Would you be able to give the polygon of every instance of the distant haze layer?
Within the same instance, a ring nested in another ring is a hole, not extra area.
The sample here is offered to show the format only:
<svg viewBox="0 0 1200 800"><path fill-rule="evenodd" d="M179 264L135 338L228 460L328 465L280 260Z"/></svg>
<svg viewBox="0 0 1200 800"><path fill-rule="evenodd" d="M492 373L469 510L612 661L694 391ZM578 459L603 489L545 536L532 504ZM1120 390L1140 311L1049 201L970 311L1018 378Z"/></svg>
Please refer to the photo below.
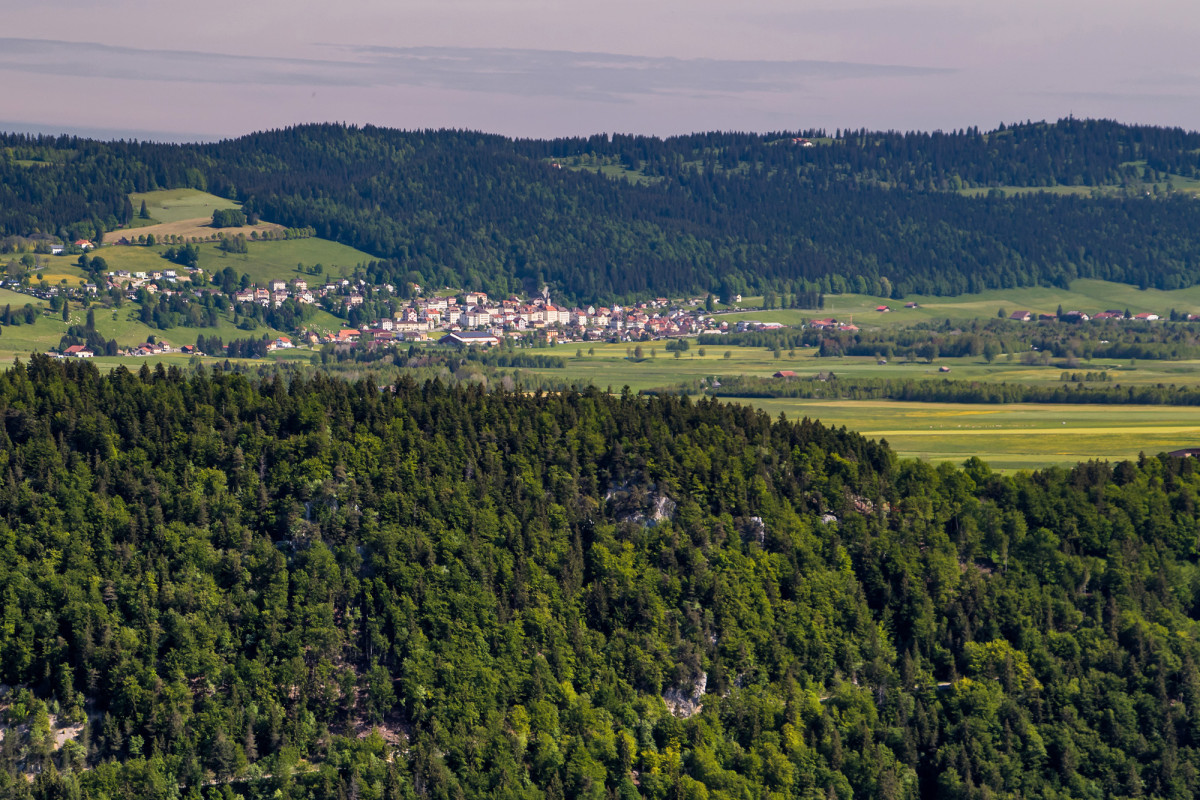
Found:
<svg viewBox="0 0 1200 800"><path fill-rule="evenodd" d="M586 9L525 0L384 3L362 0L336 4L262 2L251 7L222 0L187 9L127 0L96 9L75 0L51 0L36 7L0 0L6 23L0 52L0 128L168 140L213 139L305 122L340 121L410 128L458 127L537 137L618 131L665 135L701 130L791 130L803 128L947 129L1071 115L1200 129L1200 65L1190 56L1200 21L1195 5L1174 0L1131 5L1099 0L1082 8L1048 8L1028 0L971 9L950 2L790 3L761 0L735 6L708 1L643 3L621 0Z"/></svg>

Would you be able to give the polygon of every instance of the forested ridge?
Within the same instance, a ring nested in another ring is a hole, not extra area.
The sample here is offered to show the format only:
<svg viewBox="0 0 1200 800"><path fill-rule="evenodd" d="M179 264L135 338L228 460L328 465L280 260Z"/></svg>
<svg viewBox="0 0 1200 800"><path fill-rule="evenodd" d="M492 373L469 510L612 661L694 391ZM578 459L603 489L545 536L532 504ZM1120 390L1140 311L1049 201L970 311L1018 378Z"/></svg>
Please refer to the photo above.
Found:
<svg viewBox="0 0 1200 800"><path fill-rule="evenodd" d="M903 460L857 435L708 400L576 392L522 393L406 381L384 389L320 374L253 379L219 370L112 370L36 357L0 375L0 678L4 683L0 797L478 798L634 798L1195 797L1200 779L1200 587L1196 512L1200 481L1193 461L1164 458L999 476L975 459L962 468ZM78 735L58 748L56 726L71 723Z"/></svg>
<svg viewBox="0 0 1200 800"><path fill-rule="evenodd" d="M127 192L180 187L201 188L245 201L248 211L364 250L378 257L379 280L484 289L497 295L551 286L560 297L583 302L695 292L803 291L952 294L1008 286L1063 285L1080 276L1172 289L1196 282L1200 207L1189 194L1154 196L1172 180L1194 180L1200 168L1200 133L1070 118L1053 124L1031 123L985 132L910 133L851 131L760 134L717 133L667 138L616 135L547 141L517 140L466 131L416 131L309 124L206 145L173 145L0 135L0 236L44 232L70 237L110 230L133 218ZM997 187L1108 187L1108 196L1027 195L968 197L959 189ZM610 178L595 171L614 170L633 179ZM793 142L803 134L813 147Z"/></svg>

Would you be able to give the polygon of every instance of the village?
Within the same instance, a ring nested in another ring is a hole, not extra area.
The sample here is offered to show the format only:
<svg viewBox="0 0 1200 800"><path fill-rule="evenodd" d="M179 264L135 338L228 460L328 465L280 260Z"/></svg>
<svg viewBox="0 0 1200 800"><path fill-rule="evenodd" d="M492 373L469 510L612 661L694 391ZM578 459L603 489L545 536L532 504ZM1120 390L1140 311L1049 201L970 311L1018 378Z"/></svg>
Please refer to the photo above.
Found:
<svg viewBox="0 0 1200 800"><path fill-rule="evenodd" d="M144 272L117 270L107 273L107 285L98 290L116 293L133 302L157 295L200 301L207 295L226 298L233 308L246 312L246 304L274 310L288 303L320 307L344 322L338 330L322 330L303 324L291 335L280 335L267 344L268 351L327 344L374 347L403 343L433 342L459 346L492 346L508 340L533 345L572 342L629 342L681 337L732 330L783 328L782 323L719 320L713 312L707 311L704 298L675 299L661 298L626 305L570 307L552 302L548 289L529 299L514 295L498 300L481 291L424 295L420 286L412 287L413 299L400 298L392 285L369 286L362 280L342 278L314 285L304 278L268 281L265 285L242 286L226 295L197 266ZM140 357L170 353L208 355L192 345L174 346L161 337L119 350L116 355ZM90 284L79 287L23 288L29 294L70 297L95 296L98 288ZM73 345L56 354L60 357L89 358L97 354L85 345ZM366 307L389 312L363 315Z"/></svg>
<svg viewBox="0 0 1200 800"><path fill-rule="evenodd" d="M275 326L275 332L287 330L266 342L267 352L325 345L374 348L398 344L430 342L461 347L492 346L507 342L530 346L595 342L638 342L735 331L779 329L785 324L741 318L732 323L721 319L726 313L752 310L744 308L714 309L708 297L657 298L621 306L569 306L552 301L548 288L529 298L511 295L499 300L481 291L426 293L414 284L401 293L391 284L370 285L359 277L312 280L313 276L269 280L257 285L222 274L208 275L198 266L174 265L151 271L110 270L77 287L8 282L9 288L46 300L90 301L105 296L144 303L157 295L181 303L205 303L246 316L277 310L290 303L296 311L307 305L328 312L337 328L300 322L294 326ZM1161 318L1150 312L1131 314L1116 309L1090 315L1073 310L1043 315L1023 310L1003 315L1015 322L1114 320L1153 322ZM108 355L142 357L172 353L210 355L194 344L174 345L162 337L150 336L145 342L108 351ZM798 326L820 331L856 333L860 327L851 320L829 317L807 320ZM52 354L58 357L87 358L102 354L83 344L71 344ZM880 304L873 309L880 314L892 314L892 307ZM192 334L174 330L171 338L192 338ZM301 321L313 316L300 311L293 317ZM905 310L920 308L916 302L908 302Z"/></svg>

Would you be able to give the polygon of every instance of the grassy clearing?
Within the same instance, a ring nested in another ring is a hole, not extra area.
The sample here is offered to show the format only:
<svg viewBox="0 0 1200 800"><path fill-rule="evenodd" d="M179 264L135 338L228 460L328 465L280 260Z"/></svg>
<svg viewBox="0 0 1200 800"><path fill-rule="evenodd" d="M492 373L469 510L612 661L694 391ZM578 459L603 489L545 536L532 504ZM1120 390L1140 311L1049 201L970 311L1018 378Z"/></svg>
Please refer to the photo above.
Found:
<svg viewBox="0 0 1200 800"><path fill-rule="evenodd" d="M229 254L219 250L215 244L201 245L199 266L209 273L218 272L229 266L239 273L247 273L255 283L263 284L272 279L290 280L301 278L312 284L322 283L333 278L349 277L358 265L374 260L374 256L347 246L319 238L308 238L279 241L249 242L247 254ZM307 267L321 264L323 268L321 275L311 275L297 269L297 263Z"/></svg>
<svg viewBox="0 0 1200 800"><path fill-rule="evenodd" d="M21 293L15 292L5 289L0 289L0 306L5 305L11 305L13 309L24 308L25 304L30 304L36 307L45 307L47 303L35 297Z"/></svg>
<svg viewBox="0 0 1200 800"><path fill-rule="evenodd" d="M1108 184L1096 186L1072 185L1047 186L1041 187L1035 186L970 187L960 190L961 194L969 196L985 196L994 191L998 191L1007 196L1041 193L1060 195L1093 196L1117 196L1126 193L1126 188L1120 185ZM1169 175L1165 180L1137 184L1136 188L1141 191L1162 195L1172 192L1181 192L1189 194L1200 194L1200 180L1178 175ZM1128 162L1137 167L1146 167L1145 161Z"/></svg>
<svg viewBox="0 0 1200 800"><path fill-rule="evenodd" d="M211 219L213 210L238 208L240 204L234 201L194 189L173 189L130 194L130 199L136 214L144 201L153 224L170 223L205 217Z"/></svg>
<svg viewBox="0 0 1200 800"><path fill-rule="evenodd" d="M194 189L174 189L130 194L130 200L136 213L140 212L141 204L145 202L150 219L135 218L127 228L111 232L105 239L111 243L119 240L123 236L137 236L154 234L158 239L172 234L189 238L211 236L217 231L211 227L212 212L216 210L237 208L241 205L234 201ZM221 229L228 235L243 233L249 236L252 231L282 230L282 226L266 223L260 225Z"/></svg>

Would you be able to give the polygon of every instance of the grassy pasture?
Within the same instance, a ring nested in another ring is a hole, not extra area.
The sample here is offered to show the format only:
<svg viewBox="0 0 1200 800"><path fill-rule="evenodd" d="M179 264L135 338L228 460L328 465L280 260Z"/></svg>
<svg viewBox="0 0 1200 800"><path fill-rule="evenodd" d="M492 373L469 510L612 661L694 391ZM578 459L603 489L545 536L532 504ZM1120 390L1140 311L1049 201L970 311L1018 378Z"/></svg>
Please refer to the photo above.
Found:
<svg viewBox="0 0 1200 800"><path fill-rule="evenodd" d="M885 439L901 456L957 462L976 455L998 469L1027 469L1092 460L1122 460L1137 457L1139 452L1152 454L1200 444L1200 411L1194 408L1154 406L1120 406L1028 404L999 405L920 403L889 401L816 401L783 399L740 400L777 415L783 413L793 420L807 416L835 426L845 426L873 439Z"/></svg>
<svg viewBox="0 0 1200 800"><path fill-rule="evenodd" d="M208 273L220 272L228 265L240 274L247 273L255 283L264 284L273 279L290 280L301 278L312 284L318 284L334 278L349 277L358 265L374 260L374 256L347 246L314 237L314 238L259 242L250 241L247 254L234 254L221 252L215 243L200 245L200 257L198 265ZM321 275L311 275L296 269L298 263L306 267L321 264L323 268Z"/></svg>
<svg viewBox="0 0 1200 800"><path fill-rule="evenodd" d="M1113 183L1095 186L1073 185L1043 186L1002 186L994 188L1007 196L1011 196L1043 192L1051 194L1062 195L1090 196L1094 194L1105 196L1117 196L1125 192L1125 187ZM1180 175L1169 175L1168 179L1140 184L1141 191L1164 194L1170 191L1194 194L1200 193L1200 181ZM961 194L969 196L984 196L993 191L992 187L972 187L959 190ZM1146 162L1132 162L1135 166L1144 167Z"/></svg>
<svg viewBox="0 0 1200 800"><path fill-rule="evenodd" d="M140 211L141 203L145 202L153 224L172 223L206 217L211 220L213 210L237 208L241 205L234 201L194 189L173 189L129 194L136 215Z"/></svg>
<svg viewBox="0 0 1200 800"><path fill-rule="evenodd" d="M1060 303L1065 310L1078 310L1090 314L1110 309L1129 309L1132 313L1153 312L1165 317L1172 308L1182 312L1200 313L1200 285L1173 291L1152 289L1142 290L1130 285L1090 279L1079 279L1072 283L1069 290L1041 287L989 290L981 293L949 297L912 295L899 300L888 300L873 296L852 294L825 296L825 309L778 309L769 311L735 312L719 315L722 321L752 320L797 324L803 320L832 317L864 327L900 327L922 322L949 318L958 320L995 318L1000 307L1010 314L1021 309L1035 313L1054 313ZM742 306L761 305L762 297L746 297ZM884 314L874 311L878 305L887 305L893 310ZM921 307L912 310L904 307L911 300Z"/></svg>
<svg viewBox="0 0 1200 800"><path fill-rule="evenodd" d="M36 307L45 307L47 303L35 297L6 289L0 289L0 305L11 305L13 309L24 308L25 304L30 304Z"/></svg>
<svg viewBox="0 0 1200 800"><path fill-rule="evenodd" d="M200 217L171 222L147 225L113 232L106 235L106 241L116 242L123 236L134 238L145 235L153 235L160 240L166 236L173 235L182 236L188 239L195 238L204 238L215 235L219 231L230 237L242 234L248 236L255 231L261 233L268 230L281 231L284 227L271 223L260 222L259 224L216 229L211 226L211 217Z"/></svg>
<svg viewBox="0 0 1200 800"><path fill-rule="evenodd" d="M373 259L370 254L323 239L310 238L288 240L250 241L246 255L221 252L216 243L204 243L197 245L200 251L198 265L210 275L230 266L239 274L246 273L256 283L264 285L271 279L289 280L302 278L313 284L351 275L356 267ZM106 246L95 253L105 259L109 270L150 271L178 268L162 257L168 246ZM74 275L72 283L83 277L83 273L74 265L79 256L46 256L44 274ZM323 264L322 275L311 275L295 270L298 263L308 266Z"/></svg>
<svg viewBox="0 0 1200 800"><path fill-rule="evenodd" d="M135 218L128 228L111 232L105 239L114 242L124 236L155 235L158 239L172 234L189 238L210 236L217 232L210 225L214 210L239 208L240 204L234 201L194 189L174 189L129 194L136 215L144 201L151 219ZM282 226L261 222L259 225L220 229L230 236L244 232L248 237L252 231L281 230Z"/></svg>

